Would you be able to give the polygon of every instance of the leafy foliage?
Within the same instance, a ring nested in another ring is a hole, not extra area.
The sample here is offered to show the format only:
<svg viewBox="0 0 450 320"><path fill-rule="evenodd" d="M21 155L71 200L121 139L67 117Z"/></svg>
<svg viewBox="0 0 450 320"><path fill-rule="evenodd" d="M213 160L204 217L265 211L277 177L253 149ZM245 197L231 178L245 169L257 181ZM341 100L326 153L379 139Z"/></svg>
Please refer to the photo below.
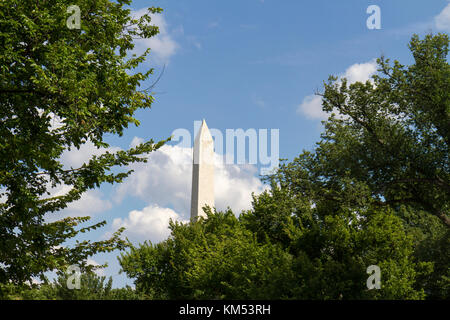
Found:
<svg viewBox="0 0 450 320"><path fill-rule="evenodd" d="M150 8L147 14L135 20L124 6L132 1L84 0L76 1L81 10L81 29L66 28L67 8L74 2L66 0L50 1L6 0L0 2L0 197L0 284L12 283L21 284L50 270L63 269L68 265L76 263L87 269L86 258L96 253L125 248L125 242L119 237L122 230L118 230L111 239L97 242L85 241L78 243L72 248L63 245L67 239L104 225L105 221L78 229L78 225L87 221L88 217L62 219L52 223L45 221L46 214L62 210L70 203L80 198L83 193L104 183L119 183L131 173L114 169L131 163L146 161L144 155L160 147L164 141L155 143L151 140L130 149L95 156L78 168L65 168L60 160L62 153L91 141L97 148L109 146L104 140L106 134L122 134L129 124L140 124L132 115L138 108L150 108L153 98L148 91L138 89L142 82L149 78L153 70L132 73L144 60L149 51L140 56L127 57L135 38L149 38L158 33L158 27L151 25L151 15L162 11L158 8ZM52 187L67 186L70 191L62 195L51 196Z"/></svg>
<svg viewBox="0 0 450 320"><path fill-rule="evenodd" d="M171 223L172 237L166 241L155 245L146 242L139 247L131 247L129 254L122 254L119 260L123 269L128 276L135 279L136 289L157 299L238 299L261 298L278 298L283 297L289 285L285 281L289 274L293 276L290 269L291 257L278 246L269 243L262 245L258 243L252 233L245 229L231 211L213 214L208 210L208 219L187 224Z"/></svg>
<svg viewBox="0 0 450 320"><path fill-rule="evenodd" d="M116 289L112 288L112 278L110 277L107 282L105 276L99 276L93 272L81 273L80 282L80 289L69 289L67 285L68 275L61 273L52 283L48 283L28 285L16 285L10 284L5 286L4 295L1 299L26 300L140 300L146 298L142 295L138 294L135 290L130 287Z"/></svg>
<svg viewBox="0 0 450 320"><path fill-rule="evenodd" d="M288 228L280 227L281 233L296 234L287 241L272 239L262 226L267 225L267 215L261 213L269 201L276 202L267 192L256 200L254 212L250 211L237 219L231 211L211 213L207 210L207 219L185 224L171 223L171 238L155 245L147 242L137 247L133 247L119 258L123 271L130 277L135 279L136 290L156 299L370 299L419 299L424 297L423 290L417 290L413 287L417 273L426 270L412 261L412 239L405 234L401 220L390 212L369 212L365 218L358 219L348 212L337 215L327 215L324 220L316 221L307 229L302 220L308 221L308 213L285 218L271 205L271 225L277 224L274 220L291 220ZM366 286L366 267L376 263L383 271L382 289L369 291ZM264 204L258 202L263 197ZM350 223L350 216L355 220ZM255 233L251 229L260 230Z"/></svg>
<svg viewBox="0 0 450 320"><path fill-rule="evenodd" d="M391 66L388 59L382 58L378 59L380 73L365 83L358 82L350 85L345 80L338 84L336 77L330 77L323 95L323 110L338 112L341 117L334 117L325 123L325 132L312 159L306 160L310 169L309 177L315 184L329 187L339 184L344 177L355 183L364 183L370 191L367 195L377 200L380 206L405 204L434 215L449 227L450 193L449 137L450 127L450 66L447 62L449 39L447 34L439 34L435 36L428 35L421 41L417 35L413 36L409 46L415 61L413 65L405 67L397 61Z"/></svg>

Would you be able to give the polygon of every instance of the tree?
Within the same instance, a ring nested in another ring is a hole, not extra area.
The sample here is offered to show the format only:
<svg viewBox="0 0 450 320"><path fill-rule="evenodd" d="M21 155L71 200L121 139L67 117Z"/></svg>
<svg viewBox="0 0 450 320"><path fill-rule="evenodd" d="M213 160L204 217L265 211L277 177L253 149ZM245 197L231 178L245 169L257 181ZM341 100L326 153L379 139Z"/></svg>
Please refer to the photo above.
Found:
<svg viewBox="0 0 450 320"><path fill-rule="evenodd" d="M291 268L291 257L278 246L269 243L259 244L253 234L244 228L231 211L213 213L207 210L208 218L188 224L170 223L171 236L168 240L154 245L146 242L138 247L132 246L129 252L120 256L119 261L123 270L130 278L134 278L137 291L157 299L277 299L285 297L291 283L288 279L295 280Z"/></svg>
<svg viewBox="0 0 450 320"><path fill-rule="evenodd" d="M61 269L75 262L87 271L86 258L96 253L125 248L125 242L120 239L120 229L108 240L95 242L87 241L77 242L72 248L63 244L78 234L103 226L105 221L77 229L78 224L88 221L90 217L66 218L53 222L46 221L46 214L62 210L70 203L80 198L83 193L104 183L119 183L132 172L121 172L116 168L135 162L146 161L144 155L160 147L165 141L155 143L151 140L128 150L94 156L79 168L64 167L59 158L64 151L78 148L87 142L92 142L97 148L108 147L104 137L108 134L122 134L129 124L140 125L133 115L138 108L149 108L153 100L150 92L138 88L152 74L153 68L143 73L132 71L146 59L149 49L141 56L127 56L133 47L133 38L149 38L158 33L158 27L151 25L151 14L161 13L161 8L149 8L148 13L137 19L132 18L129 9L124 8L132 0L76 0L80 11L81 25L79 29L69 29L66 23L72 13L66 9L74 2L65 0L50 1L6 0L0 2L0 194L0 285L10 282L21 284L50 270ZM56 196L51 194L52 188L65 185L71 190L65 194Z"/></svg>
<svg viewBox="0 0 450 320"><path fill-rule="evenodd" d="M357 219L356 214L344 209L338 214L328 214L319 219L317 210L312 208L311 215L298 212L288 217L284 216L282 210L289 201L278 202L281 198L266 192L255 199L254 208L238 218L230 211L213 213L207 210L207 219L185 224L170 223L171 235L169 239L156 245L146 242L138 247L132 246L129 252L121 254L119 261L124 272L135 281L137 292L158 299L419 299L424 297L423 290L414 288L415 278L427 265L416 265L412 260L412 239L405 234L401 220L390 212L380 212L369 210ZM382 270L383 281L381 290L367 290L367 266L377 264ZM276 224L273 219L290 222ZM271 226L277 226L275 233Z"/></svg>
<svg viewBox="0 0 450 320"><path fill-rule="evenodd" d="M93 272L88 272L80 274L80 288L76 289L69 289L67 285L67 280L71 281L65 273L60 272L57 278L51 283L45 283L28 285L28 284L17 285L9 284L5 287L3 299L20 300L139 300L147 298L135 292L135 290L128 286L124 288L112 288L112 276L106 281L106 276L100 276Z"/></svg>
<svg viewBox="0 0 450 320"><path fill-rule="evenodd" d="M279 244L293 257L292 271L297 277L291 288L291 297L298 299L418 299L424 298L424 290L415 286L417 277L429 273L430 264L425 263L417 263L414 258L412 237L406 233L402 220L394 214L393 210L385 208L380 209L368 202L350 206L343 195L339 202L326 199L311 201L311 196L298 191L297 186L289 183L288 178L299 169L292 165L283 165L276 174L267 178L271 181L271 189L254 198L253 209L241 215L240 219L246 227L254 232L261 243L268 242ZM368 277L367 268L373 264L381 268L381 290L368 290L366 283ZM365 193L354 186L352 192L356 194ZM323 189L321 193L326 194L327 190Z"/></svg>
<svg viewBox="0 0 450 320"><path fill-rule="evenodd" d="M414 242L414 254L417 261L428 261L433 263L433 271L428 274L419 276L416 286L418 288L423 288L427 295L427 299L448 299L450 295L450 233L448 229L437 217L433 216L426 212L415 210L413 208L402 205L397 210L397 214L403 221L408 233L413 236Z"/></svg>
<svg viewBox="0 0 450 320"><path fill-rule="evenodd" d="M407 68L396 61L391 68L388 59L378 58L379 72L370 81L348 85L346 79L330 78L323 94L323 110L330 112L330 118L324 122L325 130L313 153L305 151L290 163L284 165L273 178L283 191L290 193L289 202L299 199L293 207L304 211L311 205L329 216L345 207L358 211L370 207L378 211L394 212L401 219L407 234L413 238L413 261L429 269L433 266L433 272L418 273L414 285L417 290L424 289L429 298L448 298L450 272L448 215L450 202L449 187L448 130L450 126L450 104L449 100L450 70L447 60L449 37L443 33L435 36L427 35L422 41L414 35L409 46L416 62ZM272 204L284 214L270 218L285 225L290 212L285 201L283 205ZM268 218L273 216L273 211L260 219L269 225ZM279 238L283 233L276 232Z"/></svg>
<svg viewBox="0 0 450 320"><path fill-rule="evenodd" d="M384 57L378 59L379 73L365 83L359 82L349 85L345 79L339 83L336 77L330 77L323 95L323 107L325 111L338 113L341 117L333 116L325 123L325 131L312 159L306 161L311 168L309 176L315 183L326 186L339 185L339 181L346 177L355 182L364 182L370 190L369 196L376 200L380 206L393 206L404 204L438 217L446 226L450 228L450 172L449 159L450 127L450 67L447 61L449 39L447 34L434 35L428 35L421 41L417 35L413 36L409 46L414 58L414 64L406 67L395 61L392 67Z"/></svg>

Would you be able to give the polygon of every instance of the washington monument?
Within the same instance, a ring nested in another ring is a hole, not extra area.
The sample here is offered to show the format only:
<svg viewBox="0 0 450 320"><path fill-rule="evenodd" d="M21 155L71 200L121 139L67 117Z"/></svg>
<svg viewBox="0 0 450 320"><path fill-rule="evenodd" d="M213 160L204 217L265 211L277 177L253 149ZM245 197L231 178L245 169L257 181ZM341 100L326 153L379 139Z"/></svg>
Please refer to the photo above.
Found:
<svg viewBox="0 0 450 320"><path fill-rule="evenodd" d="M202 208L207 205L213 209L214 207L214 141L204 119L194 142L193 155L193 169L192 182L191 205L191 220L194 221L200 216L207 217Z"/></svg>

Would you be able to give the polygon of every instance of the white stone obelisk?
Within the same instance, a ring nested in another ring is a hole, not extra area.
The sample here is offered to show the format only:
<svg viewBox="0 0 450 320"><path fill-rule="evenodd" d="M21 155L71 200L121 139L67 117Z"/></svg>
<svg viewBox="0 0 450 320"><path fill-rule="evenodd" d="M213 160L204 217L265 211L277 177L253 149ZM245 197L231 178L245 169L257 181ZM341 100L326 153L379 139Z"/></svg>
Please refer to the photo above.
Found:
<svg viewBox="0 0 450 320"><path fill-rule="evenodd" d="M193 166L191 204L191 220L195 221L200 216L207 217L202 208L207 205L214 209L214 141L204 119L196 137L194 142L193 155Z"/></svg>

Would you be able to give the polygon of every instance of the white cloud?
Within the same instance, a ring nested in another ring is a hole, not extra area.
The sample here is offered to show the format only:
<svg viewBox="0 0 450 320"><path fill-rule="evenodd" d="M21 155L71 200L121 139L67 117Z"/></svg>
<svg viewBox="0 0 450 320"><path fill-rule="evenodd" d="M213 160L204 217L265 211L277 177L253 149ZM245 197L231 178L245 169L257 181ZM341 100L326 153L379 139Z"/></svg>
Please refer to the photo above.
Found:
<svg viewBox="0 0 450 320"><path fill-rule="evenodd" d="M215 189L215 204L217 209L224 210L229 206L235 214L239 214L243 210L247 210L251 208L251 202L252 200L251 193L254 192L258 194L269 188L265 185L256 177L255 178L256 168L251 165L225 165L221 160L218 164L216 160Z"/></svg>
<svg viewBox="0 0 450 320"><path fill-rule="evenodd" d="M303 113L307 118L312 119L327 119L329 114L322 110L322 97L317 95L309 95L304 98L297 111Z"/></svg>
<svg viewBox="0 0 450 320"><path fill-rule="evenodd" d="M434 29L441 31L450 32L450 4L448 4L440 13L429 20L420 22L415 22L401 27L388 30L388 34L396 36L404 36L411 37L412 34L417 34L430 33Z"/></svg>
<svg viewBox="0 0 450 320"><path fill-rule="evenodd" d="M82 166L83 164L88 162L92 157L94 155L98 156L107 152L113 153L122 150L118 147L98 148L90 141L88 141L82 145L81 145L79 149L73 148L69 151L69 150L64 151L60 159L65 168L71 168L69 167L77 168Z"/></svg>
<svg viewBox="0 0 450 320"><path fill-rule="evenodd" d="M190 211L192 168L192 149L175 146L165 145L157 151L150 153L148 164L136 164L132 166L135 171L125 182L118 187L116 201L120 201L126 196L134 195L147 202L148 206L140 210L132 210L126 218L115 218L111 227L115 230L120 227L126 227L125 235L132 240L150 240L155 243L166 239L171 232L168 228L170 219L177 221L185 222L189 221ZM218 210L223 210L229 207L237 214L244 210L251 208L252 192L259 193L267 188L255 175L258 169L252 165L227 165L222 161L222 157L216 154L215 169L215 205Z"/></svg>
<svg viewBox="0 0 450 320"><path fill-rule="evenodd" d="M375 59L365 63L358 63L354 64L347 68L345 72L338 77L341 82L342 78L346 78L349 84L357 82L364 82L370 79L372 75L376 73L377 69L377 65ZM322 110L322 97L317 95L309 95L304 98L302 102L297 109L297 113L304 114L307 118L312 119L326 120L328 117L330 115ZM333 113L337 114L336 109Z"/></svg>
<svg viewBox="0 0 450 320"><path fill-rule="evenodd" d="M122 227L126 227L125 235L131 239L148 240L152 241L154 243L161 241L167 238L170 234L169 225L169 221L171 220L183 222L188 222L181 219L180 215L170 208L163 208L156 205L150 205L140 210L134 210L130 212L126 218L117 218L113 220L112 228L115 229Z"/></svg>
<svg viewBox="0 0 450 320"><path fill-rule="evenodd" d="M117 187L117 192L116 201L121 201L126 196L132 195L147 201L147 203L154 203L165 208L170 205L177 211L186 211L189 197L187 193L189 189L192 176L190 172L192 157L189 149L165 145L158 150L149 154L149 159L147 163L135 163L129 167L135 171L124 182Z"/></svg>
<svg viewBox="0 0 450 320"><path fill-rule="evenodd" d="M437 29L442 30L448 32L450 32L450 4L448 4L434 19L435 25Z"/></svg>
<svg viewBox="0 0 450 320"><path fill-rule="evenodd" d="M96 189L91 189L82 194L80 199L70 203L68 205L65 209L55 212L50 212L45 215L46 222L50 222L54 221L59 220L65 217L77 217L92 216L108 210L112 208L112 203L110 200L106 199L104 194L100 190ZM70 191L71 187L64 184L52 189L51 188L49 197L54 197L63 195Z"/></svg>
<svg viewBox="0 0 450 320"><path fill-rule="evenodd" d="M112 202L105 198L104 194L99 189L91 189L82 194L79 200L69 203L67 208L55 213L48 213L45 218L48 222L57 220L69 216L73 217L86 216L91 216L110 209L112 208ZM67 149L61 156L60 160L65 169L74 168L78 168L89 161L94 154L98 156L108 151L112 153L121 150L119 147L97 148L90 140L77 149L75 148L69 151ZM48 183L47 188L51 194L47 197L53 197L65 195L70 191L72 187L65 184L61 184L53 188Z"/></svg>
<svg viewBox="0 0 450 320"><path fill-rule="evenodd" d="M117 189L115 200L119 202L126 196L133 195L145 201L149 204L155 204L162 208L171 207L175 212L179 212L182 217L188 219L190 212L192 165L192 149L175 146L165 145L158 150L150 154L147 163L134 164L129 167L135 170ZM251 192L260 193L267 187L255 176L257 171L255 166L249 165L225 165L222 160L222 156L216 154L215 169L215 205L218 210L225 210L228 206L238 215L242 210L251 209Z"/></svg>
<svg viewBox="0 0 450 320"><path fill-rule="evenodd" d="M92 258L88 258L86 262L87 262L87 265L97 266L101 265L93 259ZM103 268L99 268L94 271L98 276L105 276L105 273Z"/></svg>
<svg viewBox="0 0 450 320"><path fill-rule="evenodd" d="M133 148L139 145L140 144L144 143L146 141L142 138L138 137L135 136L132 140L130 144L130 147Z"/></svg>
<svg viewBox="0 0 450 320"><path fill-rule="evenodd" d="M128 216L114 219L112 229L116 230L122 226L127 228L126 235L142 240L149 239L155 242L165 239L169 234L168 224L170 219L181 221L188 221L190 214L192 168L192 148L183 148L179 146L165 145L156 151L149 154L147 163L135 163L126 168L136 170L122 183L115 186L113 197L109 199L98 189L90 190L83 194L80 200L70 203L68 207L61 212L51 213L45 216L47 222L54 221L67 216L88 216L111 209L116 204L131 196L138 197L146 202L146 206L142 209L129 212ZM229 207L237 214L244 210L251 208L252 192L257 194L268 188L256 177L257 169L254 165L226 165L222 160L222 155L215 154L215 205L218 210L223 210ZM99 155L107 150L113 152L121 149L117 147L111 147L107 149L98 149L89 141L79 149L75 149L64 153L61 160L66 168L71 167L77 168L90 159L93 154ZM51 197L65 194L72 188L66 185L61 185L51 190ZM129 146L135 146L145 140L135 136Z"/></svg>
<svg viewBox="0 0 450 320"><path fill-rule="evenodd" d="M92 189L94 190L89 190L82 195L80 199L76 201L69 204L65 211L69 216L88 216L112 209L112 204L110 200L104 199L104 194L97 189Z"/></svg>
<svg viewBox="0 0 450 320"><path fill-rule="evenodd" d="M82 194L79 200L69 203L67 207L60 211L46 214L45 218L47 222L55 221L68 216L74 217L85 216L91 216L110 209L112 208L112 202L104 197L106 196L98 189L91 189ZM60 159L64 168L77 168L88 161L93 155L99 155L105 153L106 151L115 152L122 149L115 147L97 149L92 142L89 141L78 149L73 149L70 151L65 151ZM56 187L52 188L50 183L47 184L47 189L50 193L50 195L43 196L42 199L60 196L67 194L72 188L71 186L64 184L57 185ZM6 190L3 188L0 189L0 203L4 203L7 197L3 194Z"/></svg>
<svg viewBox="0 0 450 320"><path fill-rule="evenodd" d="M342 78L347 78L349 84L357 82L364 82L370 79L370 78L377 70L377 65L375 60L373 60L366 63L359 63L361 64L356 63L349 67L341 77Z"/></svg>
<svg viewBox="0 0 450 320"><path fill-rule="evenodd" d="M161 64L168 64L170 59L175 53L178 47L178 45L169 31L167 22L161 14L150 14L151 18L151 24L159 27L159 34L148 39L135 39L135 46L133 53L140 55L148 48L152 49L149 57L151 61ZM148 8L143 8L131 13L134 19L136 19L147 13Z"/></svg>

